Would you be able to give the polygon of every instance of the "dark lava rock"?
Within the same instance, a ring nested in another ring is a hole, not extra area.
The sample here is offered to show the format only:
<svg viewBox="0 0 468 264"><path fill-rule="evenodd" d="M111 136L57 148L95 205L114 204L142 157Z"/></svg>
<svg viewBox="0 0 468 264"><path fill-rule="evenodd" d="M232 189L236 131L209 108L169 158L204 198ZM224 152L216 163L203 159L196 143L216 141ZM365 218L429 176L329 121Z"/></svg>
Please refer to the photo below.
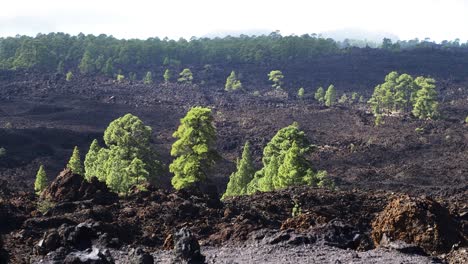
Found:
<svg viewBox="0 0 468 264"><path fill-rule="evenodd" d="M185 227L180 230L174 234L174 239L175 243L174 247L175 259L175 263L200 264L205 263L205 257L201 253L199 244L197 240L192 233L188 228Z"/></svg>
<svg viewBox="0 0 468 264"><path fill-rule="evenodd" d="M137 249L132 249L129 253L128 260L127 264L152 264L154 263L154 259L152 255L146 252L141 248L135 248Z"/></svg>
<svg viewBox="0 0 468 264"><path fill-rule="evenodd" d="M35 249L36 254L44 255L59 248L62 244L61 242L61 238L58 232L54 230L53 231L47 232L44 233L43 237L36 246Z"/></svg>
<svg viewBox="0 0 468 264"><path fill-rule="evenodd" d="M73 174L70 169L67 168L61 172L45 191L42 193L41 198L57 202L63 202L85 200L90 200L92 199L95 204L111 204L119 200L117 194L110 192L105 183L99 181L97 178L93 177L90 182L86 180L81 176L77 174Z"/></svg>
<svg viewBox="0 0 468 264"><path fill-rule="evenodd" d="M432 199L423 197L410 197L407 195L402 195L390 201L386 207L375 219L372 224L372 237L375 244L380 245L385 235L385 240L394 241L403 241L407 243L416 245L424 249L428 254L448 252L455 243L464 242L457 223L452 217L447 209Z"/></svg>

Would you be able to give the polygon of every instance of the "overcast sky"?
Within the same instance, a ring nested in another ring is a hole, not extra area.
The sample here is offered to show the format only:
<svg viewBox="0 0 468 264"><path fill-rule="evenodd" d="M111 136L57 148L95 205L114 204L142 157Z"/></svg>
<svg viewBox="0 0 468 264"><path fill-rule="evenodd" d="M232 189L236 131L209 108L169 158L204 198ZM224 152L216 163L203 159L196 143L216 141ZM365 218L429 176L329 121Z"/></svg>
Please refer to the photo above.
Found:
<svg viewBox="0 0 468 264"><path fill-rule="evenodd" d="M395 35L402 39L424 38L428 37L436 41L459 38L464 42L468 39L468 0L325 0L321 1L311 0L179 0L133 0L129 1L109 0L2 0L0 7L0 36L13 36L17 34L34 35L41 33L57 32L95 34L103 33L120 38L129 38L168 37L173 39L206 36L218 32L241 32L252 33L279 30L283 35L326 32L346 28L357 28L369 31L384 32Z"/></svg>

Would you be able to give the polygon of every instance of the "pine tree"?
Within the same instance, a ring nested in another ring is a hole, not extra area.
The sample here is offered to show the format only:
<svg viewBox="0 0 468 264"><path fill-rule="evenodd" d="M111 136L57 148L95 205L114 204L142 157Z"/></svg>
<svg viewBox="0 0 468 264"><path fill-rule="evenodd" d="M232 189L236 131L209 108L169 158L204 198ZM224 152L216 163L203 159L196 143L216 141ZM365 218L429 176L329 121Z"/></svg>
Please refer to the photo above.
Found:
<svg viewBox="0 0 468 264"><path fill-rule="evenodd" d="M211 109L200 107L193 107L181 121L181 123L177 130L172 136L178 139L172 146L171 155L177 158L170 164L169 169L174 175L171 182L175 189L180 189L188 187L197 182L206 180L207 174L207 169L213 164L215 159L218 155L215 149L216 131L212 123L213 119L211 113Z"/></svg>
<svg viewBox="0 0 468 264"><path fill-rule="evenodd" d="M275 189L279 189L284 188L290 186L306 184L308 182L310 182L313 177L313 171L301 152L301 151L297 144L294 141L292 145L285 154L283 162L278 169L278 173L276 178L274 178L273 184Z"/></svg>
<svg viewBox="0 0 468 264"><path fill-rule="evenodd" d="M75 146L71 157L67 165L67 169L68 168L75 174L84 175L83 167L81 161L81 159L78 147L76 146Z"/></svg>
<svg viewBox="0 0 468 264"><path fill-rule="evenodd" d="M305 154L311 150L311 146L306 137L305 133L299 129L298 123L295 123L287 127L280 129L263 150L263 156L262 158L263 168L255 173L254 178L248 186L248 193L250 194L259 191L270 191L275 189L274 183L278 174L279 168L284 161L286 153L292 146L294 142L298 147L301 153Z"/></svg>
<svg viewBox="0 0 468 264"><path fill-rule="evenodd" d="M232 71L230 75L228 77L226 81L225 88L226 91L233 91L237 90L242 89L242 83L237 78L235 71Z"/></svg>
<svg viewBox="0 0 468 264"><path fill-rule="evenodd" d="M114 71L113 62L112 58L108 58L104 66L101 70L102 73L108 76L112 76Z"/></svg>
<svg viewBox="0 0 468 264"><path fill-rule="evenodd" d="M342 104L346 104L348 101L349 100L347 95L345 94L343 94L338 101L338 103Z"/></svg>
<svg viewBox="0 0 468 264"><path fill-rule="evenodd" d="M314 97L318 102L323 103L325 100L325 92L323 88L321 87L319 87L316 92L314 96Z"/></svg>
<svg viewBox="0 0 468 264"><path fill-rule="evenodd" d="M420 88L416 93L416 97L413 108L413 115L421 119L432 119L438 117L438 110L437 93L435 84L435 80L430 78L418 77L415 81L416 85Z"/></svg>
<svg viewBox="0 0 468 264"><path fill-rule="evenodd" d="M144 84L151 84L153 83L152 74L151 72L147 72L147 75L146 73L144 80L143 78Z"/></svg>
<svg viewBox="0 0 468 264"><path fill-rule="evenodd" d="M280 89L282 88L284 76L281 71L277 70L273 70L268 74L269 80L269 81L273 82L272 87L276 89Z"/></svg>
<svg viewBox="0 0 468 264"><path fill-rule="evenodd" d="M334 105L336 100L336 91L334 85L330 85L327 90L325 94L325 105L329 107Z"/></svg>
<svg viewBox="0 0 468 264"><path fill-rule="evenodd" d="M57 73L62 74L64 73L64 64L62 60L61 60L57 66Z"/></svg>
<svg viewBox="0 0 468 264"><path fill-rule="evenodd" d="M145 165L143 161L137 158L134 158L126 170L126 174L130 180L129 181L133 184L139 185L141 183L146 179L149 177L149 172L145 169Z"/></svg>
<svg viewBox="0 0 468 264"><path fill-rule="evenodd" d="M35 183L34 187L35 193L39 195L47 186L47 176L43 165L40 165L39 170L37 171Z"/></svg>
<svg viewBox="0 0 468 264"><path fill-rule="evenodd" d="M250 150L250 144L248 140L244 146L241 160L237 162L237 171L231 175L225 192L222 197L222 199L230 196L247 195L247 189L248 183L252 181L255 170L253 163L253 161Z"/></svg>
<svg viewBox="0 0 468 264"><path fill-rule="evenodd" d="M73 77L73 73L70 71L68 72L67 72L66 76L66 80L67 82L71 81Z"/></svg>
<svg viewBox="0 0 468 264"><path fill-rule="evenodd" d="M186 68L179 74L178 82L180 83L187 84L191 84L193 80L193 75L190 69Z"/></svg>
<svg viewBox="0 0 468 264"><path fill-rule="evenodd" d="M89 182L92 177L93 177L98 175L97 170L97 162L99 150L101 149L96 139L94 139L91 144L88 152L85 157L84 163L85 173L85 177Z"/></svg>
<svg viewBox="0 0 468 264"><path fill-rule="evenodd" d="M99 148L97 141L93 141L85 160L86 174L87 178L95 176L101 181L106 183L111 190L121 193L127 193L129 188L134 184L154 180L161 170L161 165L156 159L154 151L151 149L150 144L152 130L149 126L145 126L139 118L130 113L111 122L104 133L104 141L107 147Z"/></svg>
<svg viewBox="0 0 468 264"><path fill-rule="evenodd" d="M165 83L169 83L172 76L171 71L168 69L166 69L163 76Z"/></svg>
<svg viewBox="0 0 468 264"><path fill-rule="evenodd" d="M78 67L81 73L84 74L89 74L93 72L94 72L95 68L94 60L92 58L91 54L87 49L84 54Z"/></svg>
<svg viewBox="0 0 468 264"><path fill-rule="evenodd" d="M303 87L302 87L298 89L298 93L297 94L298 98L302 99L304 96L305 95L305 91Z"/></svg>

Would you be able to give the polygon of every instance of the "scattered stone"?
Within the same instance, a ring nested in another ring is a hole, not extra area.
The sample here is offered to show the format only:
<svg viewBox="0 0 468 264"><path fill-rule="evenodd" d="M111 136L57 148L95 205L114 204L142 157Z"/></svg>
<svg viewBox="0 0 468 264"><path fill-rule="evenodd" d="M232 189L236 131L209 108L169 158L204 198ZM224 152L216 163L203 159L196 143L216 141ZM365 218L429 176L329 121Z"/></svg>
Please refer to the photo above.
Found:
<svg viewBox="0 0 468 264"><path fill-rule="evenodd" d="M152 264L154 263L154 259L152 255L146 252L141 248L139 247L140 248L131 249L129 253L128 260L128 264Z"/></svg>
<svg viewBox="0 0 468 264"><path fill-rule="evenodd" d="M200 264L205 263L205 257L201 254L199 242L188 228L185 227L180 230L174 234L174 239L175 243L174 247L175 259L174 263Z"/></svg>

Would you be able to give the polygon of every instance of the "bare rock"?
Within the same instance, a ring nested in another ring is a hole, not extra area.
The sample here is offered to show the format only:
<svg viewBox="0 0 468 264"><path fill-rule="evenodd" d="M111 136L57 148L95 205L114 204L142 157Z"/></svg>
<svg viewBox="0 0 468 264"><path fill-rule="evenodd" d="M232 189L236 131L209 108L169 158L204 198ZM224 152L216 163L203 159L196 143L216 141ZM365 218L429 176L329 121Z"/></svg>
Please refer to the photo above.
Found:
<svg viewBox="0 0 468 264"><path fill-rule="evenodd" d="M426 253L430 254L448 252L454 244L458 243L462 239L457 224L449 213L449 211L434 200L427 198L416 198L403 195L390 201L386 207L374 220L372 224L372 237L375 244L380 245L385 234L385 240L394 241L401 241L418 246L424 249Z"/></svg>
<svg viewBox="0 0 468 264"><path fill-rule="evenodd" d="M188 228L185 227L180 230L174 234L175 246L174 244L175 261L174 263L201 264L205 263L205 257L201 254L199 242Z"/></svg>

